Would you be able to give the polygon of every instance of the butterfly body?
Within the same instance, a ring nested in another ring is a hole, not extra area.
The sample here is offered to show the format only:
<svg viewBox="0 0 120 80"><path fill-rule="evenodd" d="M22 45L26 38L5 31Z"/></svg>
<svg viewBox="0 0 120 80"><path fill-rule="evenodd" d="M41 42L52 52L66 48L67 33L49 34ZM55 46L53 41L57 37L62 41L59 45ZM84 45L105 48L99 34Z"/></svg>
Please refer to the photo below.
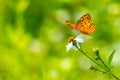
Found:
<svg viewBox="0 0 120 80"><path fill-rule="evenodd" d="M69 21L66 21L67 24L73 29L75 29L85 34L92 34L94 31L95 33L96 27L92 22L91 17L89 13L88 13L84 15L78 20L79 21L75 24Z"/></svg>

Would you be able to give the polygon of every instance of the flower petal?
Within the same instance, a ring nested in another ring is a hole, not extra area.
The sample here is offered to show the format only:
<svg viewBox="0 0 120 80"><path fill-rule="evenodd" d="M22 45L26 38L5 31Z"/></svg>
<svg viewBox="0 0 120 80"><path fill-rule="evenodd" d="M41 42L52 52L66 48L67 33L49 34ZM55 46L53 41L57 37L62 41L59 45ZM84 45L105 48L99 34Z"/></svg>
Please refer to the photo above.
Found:
<svg viewBox="0 0 120 80"><path fill-rule="evenodd" d="M66 47L66 51L69 51L71 49L78 50L73 44L73 42L70 42ZM80 48L79 43L77 43L78 48Z"/></svg>
<svg viewBox="0 0 120 80"><path fill-rule="evenodd" d="M83 43L84 41L84 40L81 36L77 36L74 40L76 40L77 43Z"/></svg>
<svg viewBox="0 0 120 80"><path fill-rule="evenodd" d="M77 35L81 34L80 31L73 29L72 32L73 30L73 34Z"/></svg>
<svg viewBox="0 0 120 80"><path fill-rule="evenodd" d="M82 37L83 37L84 40L87 40L92 39L92 36L84 34L83 35L82 33L77 36Z"/></svg>
<svg viewBox="0 0 120 80"><path fill-rule="evenodd" d="M72 49L77 50L78 50L73 44Z"/></svg>
<svg viewBox="0 0 120 80"><path fill-rule="evenodd" d="M66 51L69 51L72 47L73 45L71 41L66 47Z"/></svg>
<svg viewBox="0 0 120 80"><path fill-rule="evenodd" d="M77 46L80 50L80 45L81 44L77 43Z"/></svg>

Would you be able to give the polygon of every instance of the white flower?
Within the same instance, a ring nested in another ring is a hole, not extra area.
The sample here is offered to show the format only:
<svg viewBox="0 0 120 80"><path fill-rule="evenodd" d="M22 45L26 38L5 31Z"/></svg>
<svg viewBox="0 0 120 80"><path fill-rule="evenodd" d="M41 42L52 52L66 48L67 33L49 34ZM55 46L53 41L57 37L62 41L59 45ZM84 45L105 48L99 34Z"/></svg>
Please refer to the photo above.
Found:
<svg viewBox="0 0 120 80"><path fill-rule="evenodd" d="M73 45L73 42L75 39L77 47L80 49L80 43L82 43L87 40L90 39L92 39L92 37L88 35L82 34L79 35L70 42L66 47L66 51L69 51L71 49L77 50L76 46Z"/></svg>

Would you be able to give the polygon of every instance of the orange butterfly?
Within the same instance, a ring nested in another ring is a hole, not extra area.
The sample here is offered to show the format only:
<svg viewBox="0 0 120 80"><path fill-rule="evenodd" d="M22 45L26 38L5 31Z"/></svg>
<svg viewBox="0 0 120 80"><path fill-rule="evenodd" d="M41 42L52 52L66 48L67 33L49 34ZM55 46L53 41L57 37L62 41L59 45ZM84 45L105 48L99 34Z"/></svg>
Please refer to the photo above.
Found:
<svg viewBox="0 0 120 80"><path fill-rule="evenodd" d="M91 17L89 13L88 13L84 15L78 20L79 21L75 24L67 20L66 23L68 25L73 29L75 29L85 34L92 34L94 31L95 33L96 27L92 22Z"/></svg>

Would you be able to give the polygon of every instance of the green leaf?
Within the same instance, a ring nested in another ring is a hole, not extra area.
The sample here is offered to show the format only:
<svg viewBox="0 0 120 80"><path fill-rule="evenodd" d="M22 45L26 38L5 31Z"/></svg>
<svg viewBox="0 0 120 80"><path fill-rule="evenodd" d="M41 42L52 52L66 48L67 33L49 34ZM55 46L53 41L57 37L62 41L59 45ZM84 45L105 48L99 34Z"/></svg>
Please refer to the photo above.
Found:
<svg viewBox="0 0 120 80"><path fill-rule="evenodd" d="M108 62L109 66L110 66L115 52L115 50L109 55Z"/></svg>

